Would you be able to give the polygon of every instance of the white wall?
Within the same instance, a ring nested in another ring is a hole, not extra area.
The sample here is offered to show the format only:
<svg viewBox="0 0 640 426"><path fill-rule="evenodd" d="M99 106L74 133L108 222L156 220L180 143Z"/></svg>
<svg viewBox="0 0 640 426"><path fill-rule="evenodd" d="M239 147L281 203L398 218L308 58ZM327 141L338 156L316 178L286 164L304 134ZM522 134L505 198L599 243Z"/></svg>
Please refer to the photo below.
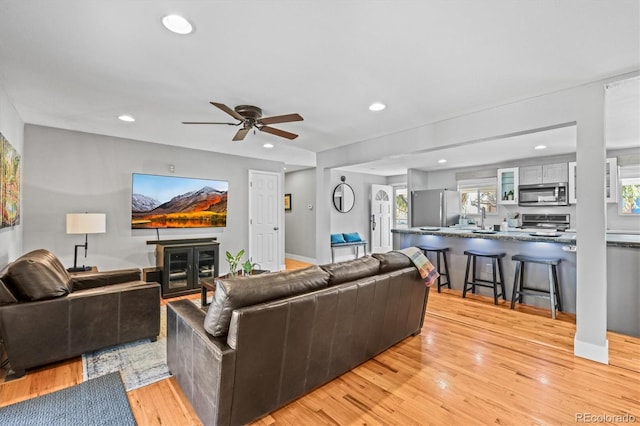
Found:
<svg viewBox="0 0 640 426"><path fill-rule="evenodd" d="M23 181L24 183L24 123L11 103L9 98L0 85L0 132L9 143L21 154L23 163L22 168ZM0 229L0 268L12 261L23 253L24 206L23 202L21 212L21 220L20 224L13 227ZM24 185L23 183L21 197L24 199Z"/></svg>
<svg viewBox="0 0 640 426"><path fill-rule="evenodd" d="M221 251L237 252L241 249L248 249L248 169L281 172L283 163L181 148L158 144L32 125L25 127L23 190L24 251L45 248L56 254L66 266L72 266L74 244L83 244L83 236L65 234L65 214L73 212L105 212L107 219L107 230L105 234L89 235L88 258L79 258L79 264L95 265L102 269L155 266L154 246L145 243L156 238L156 230L132 230L130 226L131 176L132 172L152 174L171 175L168 165L175 165L175 175L210 179L227 180L229 184L227 228L198 229L163 229L159 230L161 239L216 236L221 245ZM220 263L221 273L226 272L228 266L222 257Z"/></svg>

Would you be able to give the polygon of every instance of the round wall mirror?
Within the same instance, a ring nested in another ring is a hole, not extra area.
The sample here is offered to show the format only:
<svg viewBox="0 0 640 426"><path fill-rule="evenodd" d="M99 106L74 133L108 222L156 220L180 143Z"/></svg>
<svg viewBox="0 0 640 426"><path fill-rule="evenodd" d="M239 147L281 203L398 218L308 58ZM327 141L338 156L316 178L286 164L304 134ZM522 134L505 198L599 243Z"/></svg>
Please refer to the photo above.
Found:
<svg viewBox="0 0 640 426"><path fill-rule="evenodd" d="M336 186L333 192L333 203L335 208L340 212L344 213L348 212L353 208L355 200L354 192L351 186L345 183L341 183Z"/></svg>

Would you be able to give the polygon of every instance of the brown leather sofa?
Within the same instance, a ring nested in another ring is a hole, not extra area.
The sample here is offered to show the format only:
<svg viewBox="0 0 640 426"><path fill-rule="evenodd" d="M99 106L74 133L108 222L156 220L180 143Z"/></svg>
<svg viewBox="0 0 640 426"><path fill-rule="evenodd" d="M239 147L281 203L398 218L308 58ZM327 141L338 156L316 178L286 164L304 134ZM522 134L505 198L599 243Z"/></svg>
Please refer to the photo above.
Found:
<svg viewBox="0 0 640 426"><path fill-rule="evenodd" d="M26 369L74 357L86 352L146 338L157 339L160 328L160 286L156 283L147 283L140 280L140 269L134 269L69 275L56 256L46 250L41 249L25 254L8 265L0 273L0 335L12 370L7 379L23 376Z"/></svg>
<svg viewBox="0 0 640 426"><path fill-rule="evenodd" d="M391 252L318 267L217 281L213 300L206 314L188 300L169 302L167 314L167 361L170 370L205 425L238 425L250 422L284 405L361 364L407 337L419 334L423 324L429 290L408 258L401 253Z"/></svg>

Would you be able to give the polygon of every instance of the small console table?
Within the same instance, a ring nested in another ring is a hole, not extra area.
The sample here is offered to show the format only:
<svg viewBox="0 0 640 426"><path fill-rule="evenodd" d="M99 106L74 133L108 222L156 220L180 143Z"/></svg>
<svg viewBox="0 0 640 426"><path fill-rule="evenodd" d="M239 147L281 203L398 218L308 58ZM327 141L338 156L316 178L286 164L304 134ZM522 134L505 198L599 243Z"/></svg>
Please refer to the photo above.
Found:
<svg viewBox="0 0 640 426"><path fill-rule="evenodd" d="M359 241L339 243L331 243L331 262L334 263L334 251L336 248L347 247L355 247L355 255L357 259L359 256L359 247L362 246L363 248L363 255L366 255L366 248L367 242L363 240Z"/></svg>
<svg viewBox="0 0 640 426"><path fill-rule="evenodd" d="M171 240L157 240L147 241L147 244L156 244L156 267L160 272L163 298L195 293L201 291L201 279L217 277L219 268L219 244L213 236L212 238L206 238Z"/></svg>

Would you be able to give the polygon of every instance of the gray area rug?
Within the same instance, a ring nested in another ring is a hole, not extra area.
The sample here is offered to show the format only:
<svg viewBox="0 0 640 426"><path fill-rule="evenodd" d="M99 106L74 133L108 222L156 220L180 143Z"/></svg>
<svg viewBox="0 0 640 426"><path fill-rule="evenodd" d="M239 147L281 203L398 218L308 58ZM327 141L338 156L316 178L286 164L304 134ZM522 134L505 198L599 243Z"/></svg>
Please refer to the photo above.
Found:
<svg viewBox="0 0 640 426"><path fill-rule="evenodd" d="M166 306L161 306L160 333L156 342L152 342L148 339L137 341L88 353L82 354L83 372L83 377L85 381L114 372L120 372L126 389L128 391L153 383L171 376L166 363Z"/></svg>
<svg viewBox="0 0 640 426"><path fill-rule="evenodd" d="M0 425L49 426L53 425L80 426L109 426L136 425L121 377L118 373L112 373L80 384L41 396L0 408Z"/></svg>
<svg viewBox="0 0 640 426"><path fill-rule="evenodd" d="M166 361L166 306L161 306L160 313L160 333L156 342L152 342L148 339L133 342L88 353L82 354L83 372L84 381L114 372L119 371L127 391L151 384L171 376ZM201 306L200 299L190 301L198 307Z"/></svg>

